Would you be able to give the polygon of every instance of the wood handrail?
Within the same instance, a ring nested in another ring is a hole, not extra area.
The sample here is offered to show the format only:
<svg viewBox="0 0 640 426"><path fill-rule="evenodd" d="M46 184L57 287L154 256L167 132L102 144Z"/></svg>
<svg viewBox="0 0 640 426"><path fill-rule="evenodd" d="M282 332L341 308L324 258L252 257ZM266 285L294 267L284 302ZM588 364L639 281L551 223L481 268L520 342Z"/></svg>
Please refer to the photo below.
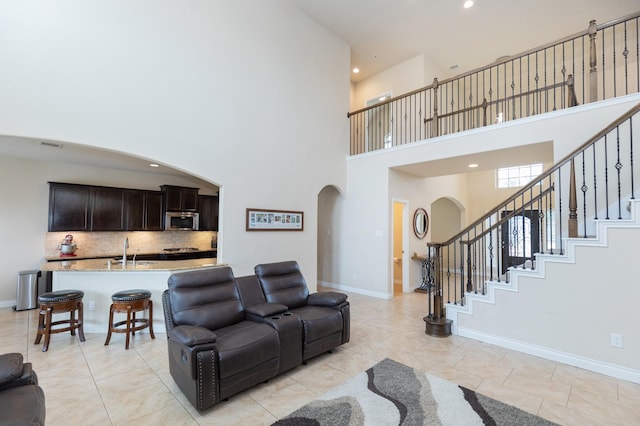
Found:
<svg viewBox="0 0 640 426"><path fill-rule="evenodd" d="M571 35L566 36L556 40L511 56L504 58L489 65L479 67L465 73L460 74L456 76L439 81L423 87L397 96L371 106L366 107L347 113L347 118L374 108L389 104L410 96L433 89L434 86L443 85L469 76L490 68L502 65L513 60L535 53L572 40L581 37L589 35L589 27L585 29ZM630 14L624 17L618 18L596 26L596 32L604 29L632 19L640 17L640 11Z"/></svg>
<svg viewBox="0 0 640 426"><path fill-rule="evenodd" d="M445 242L437 243L442 246L450 245L466 233L470 231L489 217L497 213L506 205L514 201L539 184L539 182L547 178L571 160L578 154L613 130L636 113L640 111L640 102L625 113L620 116L614 121L602 130L597 133L583 144L562 159L549 169L541 174L504 201L496 206L480 218Z"/></svg>

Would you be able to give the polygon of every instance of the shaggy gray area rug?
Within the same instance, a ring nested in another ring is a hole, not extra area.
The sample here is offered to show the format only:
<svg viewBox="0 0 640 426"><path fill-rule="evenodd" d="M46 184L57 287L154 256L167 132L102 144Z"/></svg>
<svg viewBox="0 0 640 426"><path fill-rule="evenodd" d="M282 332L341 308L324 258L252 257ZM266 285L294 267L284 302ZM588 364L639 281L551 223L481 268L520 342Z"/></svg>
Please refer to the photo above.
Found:
<svg viewBox="0 0 640 426"><path fill-rule="evenodd" d="M463 426L484 425L515 425L519 426L556 425L551 422L512 406L508 405L427 373L423 373L407 366L387 358L275 423L276 426L305 425L333 426L348 425L441 425Z"/></svg>

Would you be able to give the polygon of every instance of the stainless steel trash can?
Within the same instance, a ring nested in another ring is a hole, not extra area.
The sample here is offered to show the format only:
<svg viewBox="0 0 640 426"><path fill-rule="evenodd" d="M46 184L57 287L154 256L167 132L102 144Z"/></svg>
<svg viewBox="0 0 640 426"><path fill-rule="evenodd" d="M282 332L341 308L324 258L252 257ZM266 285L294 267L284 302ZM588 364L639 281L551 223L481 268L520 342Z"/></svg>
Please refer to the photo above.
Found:
<svg viewBox="0 0 640 426"><path fill-rule="evenodd" d="M38 305L39 288L38 290L38 279L42 273L38 270L30 270L26 271L22 271L18 272L18 276L16 294L16 304L14 308L17 311L32 309L36 308Z"/></svg>

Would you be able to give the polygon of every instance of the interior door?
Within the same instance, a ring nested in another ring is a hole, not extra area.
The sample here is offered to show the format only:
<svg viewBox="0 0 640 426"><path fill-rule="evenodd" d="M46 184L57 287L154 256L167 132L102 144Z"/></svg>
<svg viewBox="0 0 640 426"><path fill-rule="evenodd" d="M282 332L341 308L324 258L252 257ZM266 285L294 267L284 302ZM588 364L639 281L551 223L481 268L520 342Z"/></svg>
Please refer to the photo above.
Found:
<svg viewBox="0 0 640 426"><path fill-rule="evenodd" d="M533 254L539 252L540 242L540 218L538 210L524 210L510 218L509 221L502 226L502 274L506 273L508 267L522 265L526 260L533 259ZM511 214L513 211L502 211L503 218Z"/></svg>

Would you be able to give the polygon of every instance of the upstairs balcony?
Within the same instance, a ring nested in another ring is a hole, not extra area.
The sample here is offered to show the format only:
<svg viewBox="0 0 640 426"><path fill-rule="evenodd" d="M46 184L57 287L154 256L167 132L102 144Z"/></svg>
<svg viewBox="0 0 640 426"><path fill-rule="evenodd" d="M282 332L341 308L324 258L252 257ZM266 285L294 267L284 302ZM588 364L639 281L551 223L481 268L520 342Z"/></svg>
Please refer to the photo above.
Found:
<svg viewBox="0 0 640 426"><path fill-rule="evenodd" d="M355 156L440 136L554 111L578 105L640 92L640 12L598 25L594 19L581 32L513 56L502 58L494 63L458 76L440 81L437 77L431 85L350 113L350 155Z"/></svg>

